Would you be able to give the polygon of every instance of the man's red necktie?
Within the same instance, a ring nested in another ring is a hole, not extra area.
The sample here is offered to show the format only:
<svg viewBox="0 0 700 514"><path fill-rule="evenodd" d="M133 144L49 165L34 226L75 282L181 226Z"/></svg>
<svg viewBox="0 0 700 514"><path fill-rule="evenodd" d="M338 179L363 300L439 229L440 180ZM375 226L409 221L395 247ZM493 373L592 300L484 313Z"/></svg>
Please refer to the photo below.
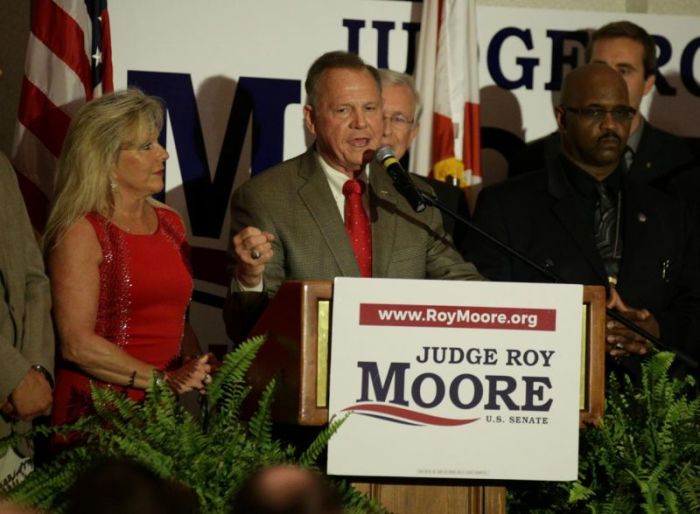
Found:
<svg viewBox="0 0 700 514"><path fill-rule="evenodd" d="M356 179L352 179L345 182L343 186L343 193L345 196L345 225L352 244L355 255L362 277L372 277L372 245L371 228L369 220L362 201L364 191L366 186L363 181Z"/></svg>

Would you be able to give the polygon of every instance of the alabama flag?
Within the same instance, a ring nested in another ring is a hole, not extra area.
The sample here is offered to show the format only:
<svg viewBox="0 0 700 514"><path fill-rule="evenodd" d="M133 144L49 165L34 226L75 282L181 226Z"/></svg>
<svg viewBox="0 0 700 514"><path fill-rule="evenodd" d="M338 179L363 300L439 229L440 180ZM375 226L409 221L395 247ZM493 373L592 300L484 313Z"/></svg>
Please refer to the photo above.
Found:
<svg viewBox="0 0 700 514"><path fill-rule="evenodd" d="M48 205L52 197L55 167L71 118L79 107L94 97L113 90L109 21L106 0L33 0L31 30L28 45L12 159L32 223L37 230L42 231L47 218Z"/></svg>
<svg viewBox="0 0 700 514"><path fill-rule="evenodd" d="M423 4L422 19L417 60L416 84L422 98L423 110L420 120L421 128L412 149L412 169L420 173L430 171L435 178L444 180L450 175L457 178L461 188L481 183L478 63L477 59L476 0L425 0Z"/></svg>

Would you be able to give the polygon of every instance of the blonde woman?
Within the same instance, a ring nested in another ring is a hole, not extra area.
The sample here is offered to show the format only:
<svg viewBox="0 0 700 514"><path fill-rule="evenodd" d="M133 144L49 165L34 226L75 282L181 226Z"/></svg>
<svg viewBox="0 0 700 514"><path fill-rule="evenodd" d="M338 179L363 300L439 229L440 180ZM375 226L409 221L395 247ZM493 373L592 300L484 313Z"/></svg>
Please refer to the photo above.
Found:
<svg viewBox="0 0 700 514"><path fill-rule="evenodd" d="M72 120L57 167L55 199L44 237L61 358L57 368L53 416L55 425L70 422L90 411L90 384L110 385L139 400L152 379L163 380L177 393L203 389L211 379L209 356L191 357L199 353L197 340L186 321L186 312L191 298L192 280L188 259L189 249L181 219L173 210L150 197L164 188L164 164L169 154L157 141L163 118L163 107L159 101L137 90L128 90L101 97L86 104Z"/></svg>

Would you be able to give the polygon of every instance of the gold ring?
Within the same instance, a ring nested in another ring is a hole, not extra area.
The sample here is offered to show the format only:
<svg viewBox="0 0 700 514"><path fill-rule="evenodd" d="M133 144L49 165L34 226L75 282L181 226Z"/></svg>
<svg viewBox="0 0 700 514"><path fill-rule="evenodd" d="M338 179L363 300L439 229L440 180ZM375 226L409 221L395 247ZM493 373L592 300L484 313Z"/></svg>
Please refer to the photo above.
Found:
<svg viewBox="0 0 700 514"><path fill-rule="evenodd" d="M256 249L252 249L250 252L250 255L253 260L256 260L260 258L261 257L261 253Z"/></svg>

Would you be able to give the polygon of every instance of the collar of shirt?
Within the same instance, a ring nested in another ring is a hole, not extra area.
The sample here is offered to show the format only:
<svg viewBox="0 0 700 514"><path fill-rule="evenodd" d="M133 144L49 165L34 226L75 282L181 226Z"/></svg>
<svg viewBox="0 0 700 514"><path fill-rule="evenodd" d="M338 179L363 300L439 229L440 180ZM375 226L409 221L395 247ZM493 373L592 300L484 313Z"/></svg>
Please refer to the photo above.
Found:
<svg viewBox="0 0 700 514"><path fill-rule="evenodd" d="M598 181L592 176L561 153L561 160L567 178L578 196L586 198L597 198L596 186ZM616 195L621 189L621 183L622 175L620 165L610 175L603 180L604 185L612 195Z"/></svg>
<svg viewBox="0 0 700 514"><path fill-rule="evenodd" d="M633 151L633 155L637 153L637 151L642 135L644 129L646 124L645 120L642 116L640 125L637 131L629 135L626 145L628 147Z"/></svg>
<svg viewBox="0 0 700 514"><path fill-rule="evenodd" d="M345 220L345 198L342 189L348 178L345 174L335 169L326 162L317 151L316 157L326 178L342 219ZM363 180L369 188L369 165L365 165L361 173L356 178ZM363 197L363 205L366 211L369 212L369 203L368 196L366 193Z"/></svg>

